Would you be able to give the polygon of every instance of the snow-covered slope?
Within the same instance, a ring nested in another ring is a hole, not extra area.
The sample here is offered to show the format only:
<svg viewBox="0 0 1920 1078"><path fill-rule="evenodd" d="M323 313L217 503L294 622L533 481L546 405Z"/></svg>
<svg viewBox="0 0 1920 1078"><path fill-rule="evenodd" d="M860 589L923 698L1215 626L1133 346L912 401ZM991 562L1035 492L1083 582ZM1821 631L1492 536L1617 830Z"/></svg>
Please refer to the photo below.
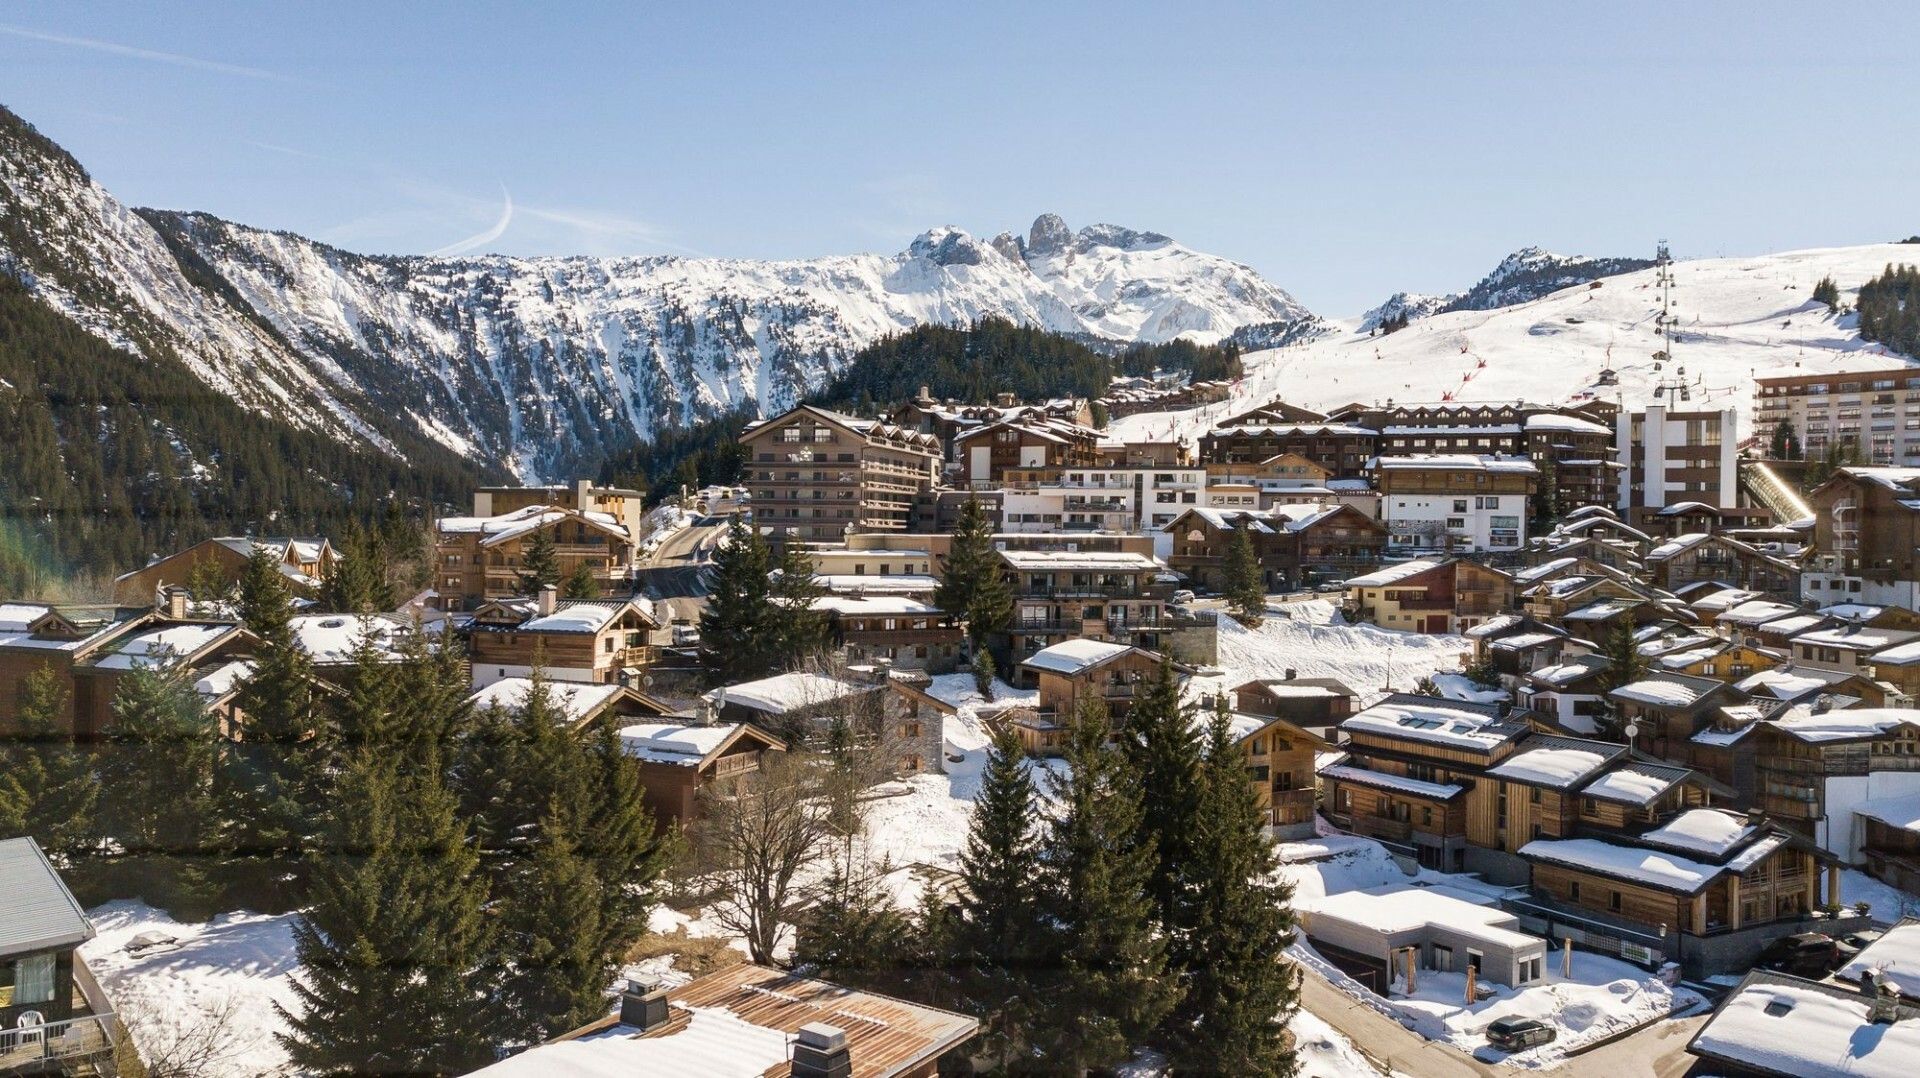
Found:
<svg viewBox="0 0 1920 1078"><path fill-rule="evenodd" d="M1358 329L1363 332L1369 332L1389 321L1403 316L1410 322L1425 318L1459 299L1459 294L1437 295L1401 291L1395 293L1382 303L1364 313L1359 320Z"/></svg>
<svg viewBox="0 0 1920 1078"><path fill-rule="evenodd" d="M1754 376L1898 367L1914 361L1859 338L1852 315L1834 315L1809 298L1815 282L1830 274L1841 289L1843 306L1851 304L1860 284L1892 262L1913 262L1920 248L1901 243L1790 252L1764 256L1677 261L1673 296L1680 321L1671 361L1658 365L1652 354L1669 346L1654 330L1660 301L1653 268L1605 278L1597 288L1578 284L1530 302L1488 311L1458 311L1433 315L1385 337L1370 337L1353 322L1345 332L1245 357L1249 369L1230 402L1188 412L1139 414L1118 422L1121 438L1168 432L1194 439L1215 419L1280 396L1295 404L1322 410L1357 401L1521 400L1568 404L1597 397L1637 407L1653 402L1653 389L1683 372L1692 389L1689 407L1740 410L1743 430L1750 430ZM1617 371L1618 385L1598 385L1601 370Z"/></svg>

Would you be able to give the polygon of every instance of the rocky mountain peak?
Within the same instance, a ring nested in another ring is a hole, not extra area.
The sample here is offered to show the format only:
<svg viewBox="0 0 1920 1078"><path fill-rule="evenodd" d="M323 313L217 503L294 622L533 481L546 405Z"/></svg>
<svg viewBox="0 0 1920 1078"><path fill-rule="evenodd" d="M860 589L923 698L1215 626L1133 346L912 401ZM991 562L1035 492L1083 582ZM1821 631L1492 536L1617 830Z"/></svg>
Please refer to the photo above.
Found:
<svg viewBox="0 0 1920 1078"><path fill-rule="evenodd" d="M1043 213L1034 220L1029 230L1025 250L1030 257L1045 257L1065 251L1073 244L1074 235L1062 217L1052 213Z"/></svg>

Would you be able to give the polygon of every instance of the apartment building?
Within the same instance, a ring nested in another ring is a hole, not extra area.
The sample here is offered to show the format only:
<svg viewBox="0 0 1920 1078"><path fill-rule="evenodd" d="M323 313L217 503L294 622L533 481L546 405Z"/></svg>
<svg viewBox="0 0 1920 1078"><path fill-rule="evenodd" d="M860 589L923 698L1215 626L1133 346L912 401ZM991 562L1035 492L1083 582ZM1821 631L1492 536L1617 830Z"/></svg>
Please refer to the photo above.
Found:
<svg viewBox="0 0 1920 1078"><path fill-rule="evenodd" d="M1164 609L1172 587L1159 579L1165 568L1155 559L1137 551L1048 550L1001 550L998 554L1015 595L1015 612L1009 635L1014 656L1021 660L1052 644L1075 637L1124 643L1152 650L1161 649L1161 634L1170 628Z"/></svg>
<svg viewBox="0 0 1920 1078"><path fill-rule="evenodd" d="M1373 466L1391 546L1446 551L1517 551L1525 544L1530 499L1538 477L1538 468L1525 456L1493 455L1431 454L1380 458Z"/></svg>
<svg viewBox="0 0 1920 1078"><path fill-rule="evenodd" d="M748 452L754 524L776 541L836 540L853 531L906 531L917 498L932 491L940 473L941 447L938 437L877 419L864 419L804 404L774 418L749 424L739 439Z"/></svg>
<svg viewBox="0 0 1920 1078"><path fill-rule="evenodd" d="M1660 403L1638 412L1621 412L1617 419L1616 456L1622 472L1617 505L1637 521L1650 511L1684 502L1700 502L1720 509L1738 506L1738 414L1735 409L1690 411L1674 410Z"/></svg>
<svg viewBox="0 0 1920 1078"><path fill-rule="evenodd" d="M1213 589L1224 587L1227 556L1238 532L1246 532L1261 570L1263 587L1272 592L1335 579L1342 579L1377 566L1386 543L1386 528L1349 505L1291 505L1264 511L1202 508L1189 510L1166 526L1171 540L1170 568L1186 575L1195 587Z"/></svg>
<svg viewBox="0 0 1920 1078"><path fill-rule="evenodd" d="M1755 435L1761 444L1770 445L1775 430L1781 422L1791 423L1809 460L1824 455L1829 448L1849 441L1859 448L1862 459L1874 465L1920 465L1920 372L1909 366L1884 370L1755 378Z"/></svg>
<svg viewBox="0 0 1920 1078"><path fill-rule="evenodd" d="M1151 468L1120 467L1012 469L1003 474L1002 525L1008 533L1138 532L1155 536L1155 552L1164 556L1171 543L1160 531L1183 512L1200 505L1207 491L1205 470L1197 466Z"/></svg>
<svg viewBox="0 0 1920 1078"><path fill-rule="evenodd" d="M1841 469L1808 496L1816 521L1811 552L1802 565L1801 590L1809 601L1822 604L1847 602L1891 605L1920 610L1920 468L1884 467L1850 467Z"/></svg>
<svg viewBox="0 0 1920 1078"><path fill-rule="evenodd" d="M996 489L1010 469L1031 469L1089 467L1101 462L1099 432L1089 427L1052 417L990 422L955 435L952 450L967 486L973 489Z"/></svg>

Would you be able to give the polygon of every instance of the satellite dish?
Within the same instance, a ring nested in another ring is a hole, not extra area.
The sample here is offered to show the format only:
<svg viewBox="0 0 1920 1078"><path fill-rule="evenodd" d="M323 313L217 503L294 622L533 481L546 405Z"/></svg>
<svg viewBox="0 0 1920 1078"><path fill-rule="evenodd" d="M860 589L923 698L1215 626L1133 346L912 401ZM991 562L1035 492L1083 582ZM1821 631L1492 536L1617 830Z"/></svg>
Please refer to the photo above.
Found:
<svg viewBox="0 0 1920 1078"><path fill-rule="evenodd" d="M1639 731L1637 723L1628 723L1625 727L1623 732L1630 739L1636 738Z"/></svg>

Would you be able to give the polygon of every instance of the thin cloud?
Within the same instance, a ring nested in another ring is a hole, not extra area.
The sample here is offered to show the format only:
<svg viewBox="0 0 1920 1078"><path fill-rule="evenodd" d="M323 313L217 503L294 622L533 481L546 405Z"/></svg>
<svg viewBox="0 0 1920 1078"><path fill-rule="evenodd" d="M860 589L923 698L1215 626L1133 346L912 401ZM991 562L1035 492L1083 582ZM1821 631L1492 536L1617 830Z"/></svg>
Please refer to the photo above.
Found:
<svg viewBox="0 0 1920 1078"><path fill-rule="evenodd" d="M98 39L43 32L7 24L0 24L0 34L31 40L79 48L127 58L255 79L285 82L299 81L281 73L261 68L126 45Z"/></svg>
<svg viewBox="0 0 1920 1078"><path fill-rule="evenodd" d="M502 185L503 205L500 217L490 228L442 248L429 252L429 257L441 257L461 254L498 240L507 230L513 220L514 210L511 196Z"/></svg>
<svg viewBox="0 0 1920 1078"><path fill-rule="evenodd" d="M713 257L707 253L665 239L659 226L640 220L590 211L528 207L522 210L526 216L566 227L589 241L632 240L698 257Z"/></svg>

